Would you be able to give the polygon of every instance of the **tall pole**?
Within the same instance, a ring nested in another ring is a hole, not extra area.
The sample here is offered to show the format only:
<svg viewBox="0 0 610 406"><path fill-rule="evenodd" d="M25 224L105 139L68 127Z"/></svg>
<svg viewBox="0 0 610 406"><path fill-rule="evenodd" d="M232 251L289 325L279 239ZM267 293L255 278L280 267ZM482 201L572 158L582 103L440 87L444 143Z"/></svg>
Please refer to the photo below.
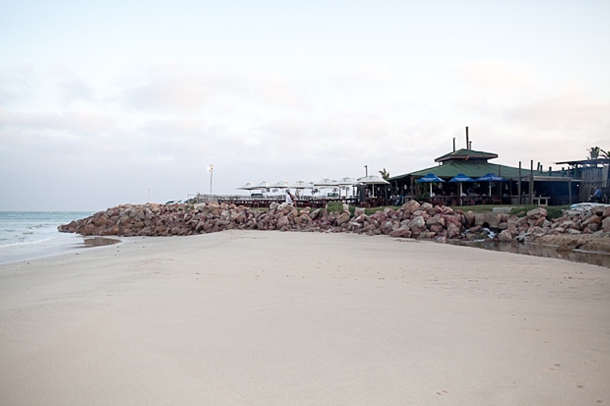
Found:
<svg viewBox="0 0 610 406"><path fill-rule="evenodd" d="M368 169L367 165L364 165L365 171L365 177L368 177Z"/></svg>
<svg viewBox="0 0 610 406"><path fill-rule="evenodd" d="M522 183L521 185L522 179L522 163L523 162L519 161L519 165L518 182L518 187L517 191L518 199L518 204L520 205L523 203L521 193L522 195Z"/></svg>
<svg viewBox="0 0 610 406"><path fill-rule="evenodd" d="M210 200L212 199L213 175L214 165L209 165L208 170L210 173Z"/></svg>
<svg viewBox="0 0 610 406"><path fill-rule="evenodd" d="M530 172L529 195L529 203L530 205L533 204L534 186L533 164L533 162L535 161L531 160L530 168Z"/></svg>

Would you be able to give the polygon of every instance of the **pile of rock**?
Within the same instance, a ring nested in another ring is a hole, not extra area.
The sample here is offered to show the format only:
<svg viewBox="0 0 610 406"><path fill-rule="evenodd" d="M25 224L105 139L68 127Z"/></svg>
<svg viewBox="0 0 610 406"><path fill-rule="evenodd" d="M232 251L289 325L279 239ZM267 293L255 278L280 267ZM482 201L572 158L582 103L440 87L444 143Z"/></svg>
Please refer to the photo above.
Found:
<svg viewBox="0 0 610 406"><path fill-rule="evenodd" d="M367 216L364 208L356 208L352 216L347 205L343 205L343 210L339 212L330 212L325 209L314 209L306 208L299 210L290 205L273 203L267 211L229 204L212 202L194 205L171 204L121 205L59 227L59 231L77 233L82 235L148 236L192 235L234 229L261 230L350 232L369 235L388 234L397 237L430 238L437 237L458 238L464 229L465 218L463 213L444 206L434 206L428 203L421 204L411 200L396 210L389 208Z"/></svg>
<svg viewBox="0 0 610 406"><path fill-rule="evenodd" d="M397 209L389 208L367 215L364 208L353 209L353 215L346 204L341 212L330 212L325 209L297 209L291 205L274 203L266 211L231 204L211 202L195 205L171 204L121 205L59 227L59 231L77 233L86 236L94 235L109 236L181 236L215 232L232 229L257 230L348 232L371 235L385 234L394 237L445 240L462 238L472 240L484 238L488 235L484 231L490 229L498 231L496 238L500 241L510 241L533 242L542 237L560 235L589 235L610 240L610 207L601 206L585 211L566 211L562 217L553 221L548 221L546 208L537 208L520 217L506 213L467 213L444 206L437 206L412 200Z"/></svg>

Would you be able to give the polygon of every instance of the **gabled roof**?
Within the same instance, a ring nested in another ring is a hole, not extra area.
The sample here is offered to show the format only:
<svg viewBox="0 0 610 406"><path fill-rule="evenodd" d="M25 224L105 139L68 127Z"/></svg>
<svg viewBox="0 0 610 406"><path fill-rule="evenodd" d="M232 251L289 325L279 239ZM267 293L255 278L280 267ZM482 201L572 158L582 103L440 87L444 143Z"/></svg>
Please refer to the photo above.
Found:
<svg viewBox="0 0 610 406"><path fill-rule="evenodd" d="M490 173L510 179L517 179L519 176L519 168L479 161L449 161L442 165L436 166L410 173L389 178L390 181L402 179L411 176L418 178L422 177L429 173L431 173L443 179L448 180L460 173L462 173L472 178L478 178ZM530 176L530 170L521 168L521 177ZM533 171L533 176L541 176L548 175L549 172Z"/></svg>
<svg viewBox="0 0 610 406"><path fill-rule="evenodd" d="M497 154L488 152L471 150L467 149L460 149L444 155L435 159L435 162L458 161L466 161L471 159L482 160L486 160L496 158L499 156Z"/></svg>

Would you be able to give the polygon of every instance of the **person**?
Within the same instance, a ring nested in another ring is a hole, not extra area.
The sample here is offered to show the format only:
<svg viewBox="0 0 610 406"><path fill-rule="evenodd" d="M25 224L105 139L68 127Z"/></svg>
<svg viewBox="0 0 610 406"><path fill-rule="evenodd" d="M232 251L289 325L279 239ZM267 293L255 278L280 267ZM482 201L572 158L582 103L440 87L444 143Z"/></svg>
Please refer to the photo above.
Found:
<svg viewBox="0 0 610 406"><path fill-rule="evenodd" d="M601 203L602 199L602 191L600 187L597 187L594 192L592 196L592 202L594 202Z"/></svg>
<svg viewBox="0 0 610 406"><path fill-rule="evenodd" d="M295 196L291 194L290 189L287 189L286 192L286 198L285 202L290 205L294 204L293 203L294 197Z"/></svg>

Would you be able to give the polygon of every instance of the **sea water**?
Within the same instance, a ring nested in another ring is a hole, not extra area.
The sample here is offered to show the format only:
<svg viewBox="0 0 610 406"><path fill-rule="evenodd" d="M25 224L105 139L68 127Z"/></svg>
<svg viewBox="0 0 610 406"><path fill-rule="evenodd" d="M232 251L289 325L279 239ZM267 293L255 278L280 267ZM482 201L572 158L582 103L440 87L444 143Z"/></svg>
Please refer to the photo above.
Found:
<svg viewBox="0 0 610 406"><path fill-rule="evenodd" d="M62 224L67 224L74 220L80 219L90 216L94 212L36 212L0 211L0 264L42 257L61 253L83 244L85 240L80 235L58 232L57 227Z"/></svg>

